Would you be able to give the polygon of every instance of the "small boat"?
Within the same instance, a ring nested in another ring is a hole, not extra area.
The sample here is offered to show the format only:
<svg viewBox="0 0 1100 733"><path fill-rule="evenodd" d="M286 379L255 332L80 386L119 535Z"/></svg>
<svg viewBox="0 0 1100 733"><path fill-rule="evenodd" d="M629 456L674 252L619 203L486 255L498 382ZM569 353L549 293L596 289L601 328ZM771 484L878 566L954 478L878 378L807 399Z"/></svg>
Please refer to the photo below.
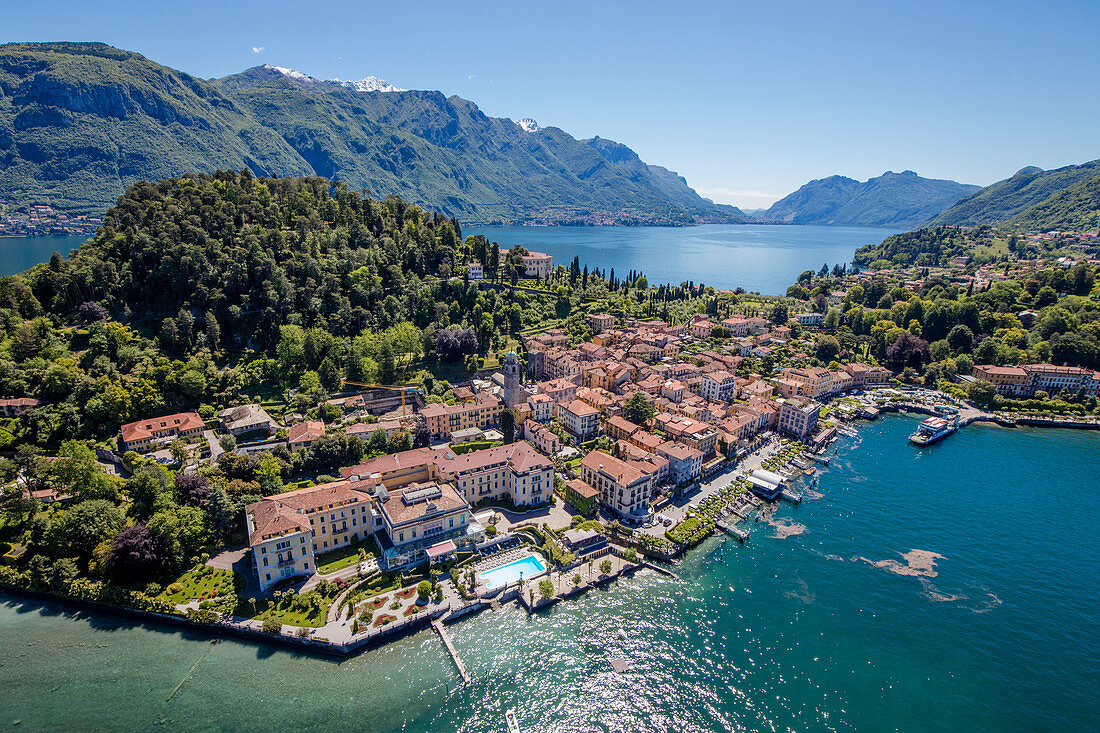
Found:
<svg viewBox="0 0 1100 733"><path fill-rule="evenodd" d="M514 709L508 709L505 714L508 733L521 733L521 730L516 719Z"/></svg>

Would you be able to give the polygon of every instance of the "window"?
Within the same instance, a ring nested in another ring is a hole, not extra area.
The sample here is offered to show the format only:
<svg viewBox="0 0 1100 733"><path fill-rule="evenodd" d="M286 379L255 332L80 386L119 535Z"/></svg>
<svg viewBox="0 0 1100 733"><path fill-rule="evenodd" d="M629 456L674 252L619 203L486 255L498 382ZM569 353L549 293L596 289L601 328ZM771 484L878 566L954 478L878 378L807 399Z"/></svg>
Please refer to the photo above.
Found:
<svg viewBox="0 0 1100 733"><path fill-rule="evenodd" d="M263 563L264 567L270 566L269 565L269 558L265 557L263 559Z"/></svg>
<svg viewBox="0 0 1100 733"><path fill-rule="evenodd" d="M271 577L270 573L266 573L266 580L269 581L271 580Z"/></svg>

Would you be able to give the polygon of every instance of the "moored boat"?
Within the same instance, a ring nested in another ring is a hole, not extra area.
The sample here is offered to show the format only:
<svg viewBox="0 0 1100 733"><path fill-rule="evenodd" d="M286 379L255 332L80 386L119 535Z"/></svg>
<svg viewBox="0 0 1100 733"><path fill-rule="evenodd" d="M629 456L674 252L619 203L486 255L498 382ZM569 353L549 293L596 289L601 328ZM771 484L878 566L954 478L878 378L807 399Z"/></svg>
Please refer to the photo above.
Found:
<svg viewBox="0 0 1100 733"><path fill-rule="evenodd" d="M930 417L921 422L916 431L909 436L909 440L915 444L922 446L929 445L954 432L958 427L958 414L951 420L941 417Z"/></svg>

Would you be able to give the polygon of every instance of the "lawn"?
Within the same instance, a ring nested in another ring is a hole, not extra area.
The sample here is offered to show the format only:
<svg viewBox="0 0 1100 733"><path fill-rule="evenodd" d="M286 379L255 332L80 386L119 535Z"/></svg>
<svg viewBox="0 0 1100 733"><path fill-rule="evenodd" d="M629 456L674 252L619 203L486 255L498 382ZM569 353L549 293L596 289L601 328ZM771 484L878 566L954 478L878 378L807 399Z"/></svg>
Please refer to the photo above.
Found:
<svg viewBox="0 0 1100 733"><path fill-rule="evenodd" d="M192 570L185 572L168 585L158 597L173 604L183 604L195 599L207 599L226 594L234 591L234 572L227 570L205 566L198 571Z"/></svg>
<svg viewBox="0 0 1100 733"><path fill-rule="evenodd" d="M321 554L317 558L317 572L322 575L327 575L354 565L360 562L359 550L363 549L366 553L365 559L379 556L379 550L374 539L368 536L345 547Z"/></svg>
<svg viewBox="0 0 1100 733"><path fill-rule="evenodd" d="M256 599L255 607L246 599L238 605L235 615L254 618L261 621L267 618L278 618L284 625L318 627L323 626L326 621L326 613L339 591L333 586L328 595L323 595L316 590L303 594L289 592L275 598Z"/></svg>

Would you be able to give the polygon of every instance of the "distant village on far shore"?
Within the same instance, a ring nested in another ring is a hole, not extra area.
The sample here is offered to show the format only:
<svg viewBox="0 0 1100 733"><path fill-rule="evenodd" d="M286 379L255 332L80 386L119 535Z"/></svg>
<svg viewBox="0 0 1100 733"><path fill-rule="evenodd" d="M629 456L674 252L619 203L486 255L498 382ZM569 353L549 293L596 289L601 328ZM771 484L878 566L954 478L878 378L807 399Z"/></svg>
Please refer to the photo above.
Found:
<svg viewBox="0 0 1100 733"><path fill-rule="evenodd" d="M28 213L9 212L0 207L0 236L91 236L102 223L102 218L80 214L72 216L56 211L50 205L37 205L29 207Z"/></svg>

